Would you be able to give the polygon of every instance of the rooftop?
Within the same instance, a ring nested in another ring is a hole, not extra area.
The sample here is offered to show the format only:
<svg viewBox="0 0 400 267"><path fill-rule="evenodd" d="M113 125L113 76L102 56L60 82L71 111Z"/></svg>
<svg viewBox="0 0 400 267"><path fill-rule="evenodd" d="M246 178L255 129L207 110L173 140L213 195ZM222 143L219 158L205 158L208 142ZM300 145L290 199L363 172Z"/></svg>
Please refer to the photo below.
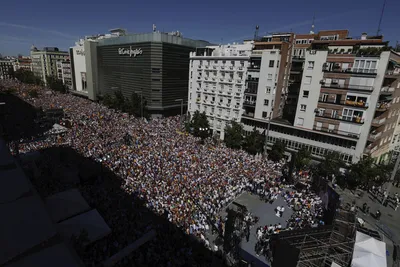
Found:
<svg viewBox="0 0 400 267"><path fill-rule="evenodd" d="M193 47L203 47L208 46L213 44L206 41L200 40L195 40L165 33L157 32L149 32L151 33L130 34L113 38L105 39L98 40L99 46L114 45L119 45L132 43L151 42L162 42L179 45Z"/></svg>

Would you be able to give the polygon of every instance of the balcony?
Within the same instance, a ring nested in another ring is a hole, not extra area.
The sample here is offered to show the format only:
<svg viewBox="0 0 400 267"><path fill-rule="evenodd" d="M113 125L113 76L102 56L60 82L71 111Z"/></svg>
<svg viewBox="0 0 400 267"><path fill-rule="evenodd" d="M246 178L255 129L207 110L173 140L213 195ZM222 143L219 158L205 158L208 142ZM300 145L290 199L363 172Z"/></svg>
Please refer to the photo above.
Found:
<svg viewBox="0 0 400 267"><path fill-rule="evenodd" d="M400 76L400 70L398 69L394 69L396 70L387 70L385 73L385 77L388 78L398 78L396 77Z"/></svg>
<svg viewBox="0 0 400 267"><path fill-rule="evenodd" d="M243 92L246 94L251 95L257 95L257 90L253 90L247 89Z"/></svg>
<svg viewBox="0 0 400 267"><path fill-rule="evenodd" d="M251 118L254 118L254 113L249 112L245 112L241 115L243 116Z"/></svg>
<svg viewBox="0 0 400 267"><path fill-rule="evenodd" d="M364 124L364 119L356 116L351 117L349 116L342 116L336 115L332 116L332 114L327 114L323 113L325 114L316 114L316 117L324 118L329 119L338 120L351 123L360 124Z"/></svg>
<svg viewBox="0 0 400 267"><path fill-rule="evenodd" d="M391 105L390 103L384 102L378 102L376 107L376 111L384 112L385 111L389 109Z"/></svg>
<svg viewBox="0 0 400 267"><path fill-rule="evenodd" d="M334 129L330 129L325 127L318 127L314 126L314 130L328 133L337 135L344 136L356 139L359 139L360 135L361 134L356 133L343 131Z"/></svg>
<svg viewBox="0 0 400 267"><path fill-rule="evenodd" d="M357 74L359 74L375 76L377 75L377 69L373 69L355 68L349 68L343 69L340 67L334 67L331 69L326 67L322 69L325 72L340 73Z"/></svg>
<svg viewBox="0 0 400 267"><path fill-rule="evenodd" d="M219 67L223 70L225 69L225 66L223 66Z"/></svg>
<svg viewBox="0 0 400 267"><path fill-rule="evenodd" d="M246 101L246 99L243 103L243 105L253 107L255 107L256 103L255 101Z"/></svg>
<svg viewBox="0 0 400 267"><path fill-rule="evenodd" d="M239 105L235 105L234 108L235 109L239 110L240 108L240 106Z"/></svg>
<svg viewBox="0 0 400 267"><path fill-rule="evenodd" d="M376 145L370 144L372 145L367 146L364 151L366 154L371 154L375 152L378 148L378 146Z"/></svg>
<svg viewBox="0 0 400 267"><path fill-rule="evenodd" d="M372 126L378 127L382 125L386 122L386 117L384 118L377 118L373 120L372 121Z"/></svg>
<svg viewBox="0 0 400 267"><path fill-rule="evenodd" d="M243 83L243 80L242 79L238 79L237 81L236 79L236 83L241 84Z"/></svg>
<svg viewBox="0 0 400 267"><path fill-rule="evenodd" d="M352 85L351 84L345 85L336 83L326 84L325 83L323 79L320 83L321 83L321 87L328 89L333 89L350 90L361 91L372 92L374 88L372 87L374 86L370 86Z"/></svg>
<svg viewBox="0 0 400 267"><path fill-rule="evenodd" d="M240 66L240 68L239 66L237 70L240 71L244 71L244 67Z"/></svg>
<svg viewBox="0 0 400 267"><path fill-rule="evenodd" d="M395 91L395 88L394 87L390 87L386 86L387 87L382 87L381 92L381 94L390 95Z"/></svg>
<svg viewBox="0 0 400 267"><path fill-rule="evenodd" d="M367 104L369 103L353 101L348 100L337 102L326 101L322 101L321 98L320 98L318 102L320 103L327 104L338 105L345 106L349 106L354 107L367 109L369 105Z"/></svg>
<svg viewBox="0 0 400 267"><path fill-rule="evenodd" d="M368 140L372 141L372 142L377 140L382 136L382 132L377 132L379 133L370 133L368 137Z"/></svg>
<svg viewBox="0 0 400 267"><path fill-rule="evenodd" d="M249 66L248 71L252 71L259 72L260 71L260 67L250 67Z"/></svg>

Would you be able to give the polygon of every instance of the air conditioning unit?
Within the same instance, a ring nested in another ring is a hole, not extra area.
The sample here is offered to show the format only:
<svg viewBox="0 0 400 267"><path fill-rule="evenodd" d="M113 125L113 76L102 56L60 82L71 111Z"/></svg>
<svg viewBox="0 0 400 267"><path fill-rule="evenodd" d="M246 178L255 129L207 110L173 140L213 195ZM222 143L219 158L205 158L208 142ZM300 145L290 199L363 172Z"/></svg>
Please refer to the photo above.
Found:
<svg viewBox="0 0 400 267"><path fill-rule="evenodd" d="M310 50L310 54L313 55L317 54L316 53L316 50Z"/></svg>

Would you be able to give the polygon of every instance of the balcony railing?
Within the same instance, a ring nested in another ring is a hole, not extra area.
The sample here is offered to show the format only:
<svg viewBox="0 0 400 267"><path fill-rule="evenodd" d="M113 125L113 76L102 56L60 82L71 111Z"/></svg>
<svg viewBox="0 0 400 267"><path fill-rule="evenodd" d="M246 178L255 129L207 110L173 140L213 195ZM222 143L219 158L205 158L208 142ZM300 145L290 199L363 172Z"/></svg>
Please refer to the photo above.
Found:
<svg viewBox="0 0 400 267"><path fill-rule="evenodd" d="M324 118L329 119L339 120L341 121L354 123L359 124L364 124L364 119L356 116L351 117L349 116L342 116L336 115L332 116L331 114L327 114L323 113L325 114L316 114L316 117Z"/></svg>
<svg viewBox="0 0 400 267"><path fill-rule="evenodd" d="M387 87L382 87L381 92L381 93L386 94L386 93L390 94L394 92L395 90L395 88L394 87L390 87L386 86Z"/></svg>
<svg viewBox="0 0 400 267"><path fill-rule="evenodd" d="M376 108L377 111L385 111L389 109L391 105L390 103L384 102L379 103L378 101Z"/></svg>
<svg viewBox="0 0 400 267"><path fill-rule="evenodd" d="M334 129L330 129L325 127L320 127L314 126L314 130L319 131L325 132L338 135L344 136L352 138L356 138L357 140L360 136L360 134L356 133L343 131Z"/></svg>
<svg viewBox="0 0 400 267"><path fill-rule="evenodd" d="M325 84L325 82L323 81L321 81L321 87L331 89L329 88L336 89L342 89L353 90L370 91L370 92L373 91L373 86L352 85L350 84L346 85L338 84L330 83L332 84Z"/></svg>
<svg viewBox="0 0 400 267"><path fill-rule="evenodd" d="M250 94L257 95L257 90L253 90L247 89L243 92L246 94Z"/></svg>
<svg viewBox="0 0 400 267"><path fill-rule="evenodd" d="M386 76L398 76L400 75L400 71L398 70L387 70L385 73Z"/></svg>
<svg viewBox="0 0 400 267"><path fill-rule="evenodd" d="M386 121L386 117L384 118L380 118L382 119L377 118L373 120L372 119L372 124L376 126L380 126L384 124Z"/></svg>
<svg viewBox="0 0 400 267"><path fill-rule="evenodd" d="M255 101L244 101L243 104L247 106L250 106L255 107L256 103Z"/></svg>
<svg viewBox="0 0 400 267"><path fill-rule="evenodd" d="M377 73L377 69L371 69L355 68L351 68L343 69L339 67L335 67L337 68L328 69L330 68L323 68L323 71L326 72L340 73L359 74L376 75Z"/></svg>
<svg viewBox="0 0 400 267"><path fill-rule="evenodd" d="M319 100L319 103L331 104L336 105L342 105L355 107L364 108L368 108L368 103L362 102L353 101L347 100L343 100L339 102L326 101L322 101L321 97Z"/></svg>
<svg viewBox="0 0 400 267"><path fill-rule="evenodd" d="M246 114L246 112L241 115L243 116L253 118L254 118L254 113L247 112Z"/></svg>
<svg viewBox="0 0 400 267"><path fill-rule="evenodd" d="M382 133L383 132L378 132L380 133L372 133L369 135L369 139L374 141L379 139L381 137Z"/></svg>

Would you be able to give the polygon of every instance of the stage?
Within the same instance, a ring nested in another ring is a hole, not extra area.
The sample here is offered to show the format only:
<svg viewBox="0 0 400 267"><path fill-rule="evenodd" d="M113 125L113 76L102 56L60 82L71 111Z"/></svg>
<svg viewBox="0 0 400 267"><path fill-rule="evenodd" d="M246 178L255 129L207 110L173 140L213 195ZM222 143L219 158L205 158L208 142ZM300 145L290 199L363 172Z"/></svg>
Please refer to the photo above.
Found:
<svg viewBox="0 0 400 267"><path fill-rule="evenodd" d="M241 245L242 250L241 252L243 259L249 263L255 262L253 266L270 266L270 263L266 260L264 256L257 256L255 252L255 246L257 242L257 237L256 232L258 227L272 224L273 225L281 223L282 227L286 227L286 222L291 216L293 212L287 205L284 199L279 196L277 200L275 200L273 204L266 203L260 200L259 196L255 195L245 192L236 199L235 202L247 207L248 211L259 218L259 222L250 229L250 238L248 243L245 238L242 240ZM282 206L286 209L281 217L276 217L274 209L278 206ZM225 217L227 215L224 209L224 211L220 213ZM231 204L227 207L232 208L236 205Z"/></svg>

